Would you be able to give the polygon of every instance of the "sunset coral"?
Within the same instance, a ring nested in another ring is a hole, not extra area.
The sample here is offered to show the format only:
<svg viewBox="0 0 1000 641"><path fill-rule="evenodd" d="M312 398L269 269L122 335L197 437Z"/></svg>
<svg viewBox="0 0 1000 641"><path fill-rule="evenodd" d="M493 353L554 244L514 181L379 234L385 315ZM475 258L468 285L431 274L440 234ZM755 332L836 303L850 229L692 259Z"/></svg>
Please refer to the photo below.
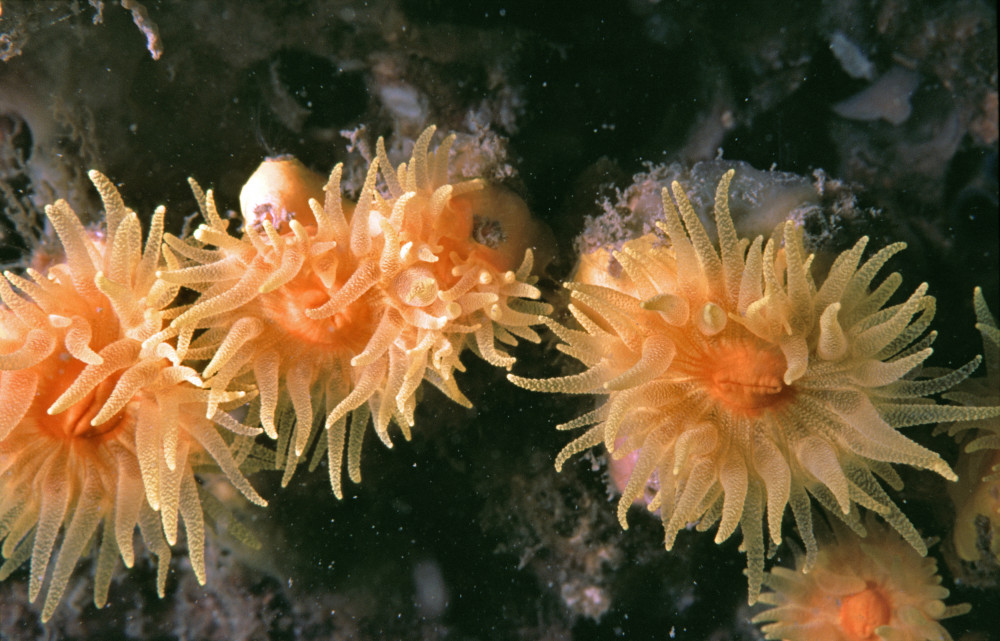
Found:
<svg viewBox="0 0 1000 641"><path fill-rule="evenodd" d="M713 243L678 182L663 191L664 220L656 224L667 238L651 234L625 242L620 251L599 250L585 257L574 281L566 284L573 301L570 308L579 330L545 319L546 325L564 342L558 348L585 365L581 373L549 379L508 378L522 387L543 392L599 394L606 400L594 410L558 427L587 430L558 453L557 470L574 454L602 443L615 460L639 452L617 508L623 528L630 503L648 490L650 511L659 511L669 550L678 532L694 522L703 531L718 523L716 542L725 541L739 525L748 559L749 601L755 602L764 573L765 544L762 523L766 517L771 543L782 543L782 520L789 505L806 550L805 568L813 567L817 553L811 514L812 500L843 519L858 533L864 532L857 505L879 513L922 555L927 549L916 529L884 490L879 478L897 490L903 483L890 464L905 464L933 471L952 481L956 476L941 457L902 435L901 427L996 415L997 408L941 406L927 399L959 383L977 367L979 359L935 379L912 378L930 354L935 333L926 333L936 306L924 283L902 302L887 305L903 281L897 272L874 284L877 273L905 245L896 242L861 261L869 239L863 238L834 261L823 281L815 281L800 227L790 221L778 226L769 240L739 238L727 206L731 170L719 182L714 203L719 242Z"/></svg>
<svg viewBox="0 0 1000 641"><path fill-rule="evenodd" d="M286 483L313 441L319 454L326 449L332 490L340 498L342 460L346 440L348 474L359 483L362 442L370 417L379 438L390 448L389 424L394 421L409 440L420 383L428 381L457 403L470 407L453 374L465 369L459 358L468 347L491 364L508 368L515 362L497 344L515 345L518 338L539 341L532 327L549 308L541 302L532 274L533 254L529 246L507 241L519 231L494 213L496 200L513 196L478 179L449 183L449 155L454 136L448 136L434 152L429 149L434 128L429 126L416 141L410 160L393 169L380 138L356 205L341 198L341 165L336 165L322 193L315 175L294 160L267 160L243 190L243 231L237 237L217 212L212 193L194 188L206 220L189 240L166 235L168 254L180 257L181 267L162 272L163 279L199 292L197 300L170 323L174 332L199 332L191 346L191 356L208 361L201 375L213 376L212 393L223 395L234 385L254 384L261 394L255 408L267 434L278 441L277 467L284 469ZM313 432L313 418L317 403L325 420L325 430Z"/></svg>
<svg viewBox="0 0 1000 641"><path fill-rule="evenodd" d="M954 544L959 557L966 561L977 561L988 555L1000 563L1000 418L994 416L978 420L958 422L950 426L949 433L963 439L963 451L956 466L960 475L959 483L949 489L956 506ZM964 405L1000 405L1000 330L987 305L981 289L974 290L974 304L977 322L976 327L982 337L987 376L972 378L965 381L947 394L947 398Z"/></svg>
<svg viewBox="0 0 1000 641"><path fill-rule="evenodd" d="M147 548L159 558L158 591L162 597L173 543L177 543L178 521L183 519L191 563L199 581L205 583L204 552L205 525L195 468L207 464L221 469L236 488L257 504L265 504L239 470L226 441L206 414L208 396L196 371L182 364L183 349L163 339L162 327L178 288L158 279L164 208L155 211L144 249L139 222L108 178L95 171L89 175L104 201L106 227L86 230L65 200L46 207L46 214L61 242L63 256L48 257L52 264L44 274L29 268L24 278L8 271L0 281L0 475L0 537L4 559L0 580L30 559L29 598L34 601L45 590L42 621L50 618L79 559L100 535L95 575L94 602L104 605L117 556L130 568L134 562L133 537L137 525ZM254 433L220 410L215 421L241 433ZM243 402L241 394L232 394L221 407Z"/></svg>
<svg viewBox="0 0 1000 641"><path fill-rule="evenodd" d="M770 589L760 595L760 602L773 606L756 615L752 621L761 624L766 638L788 641L950 641L951 637L938 621L969 612L968 604L945 606L949 591L942 586L936 563L932 558L921 557L909 544L883 525L868 517L865 523L868 533L863 540L842 526L835 528L836 535L821 538L816 561L809 571L805 573L805 560L799 557L795 570L779 567L772 569L765 577L765 586Z"/></svg>

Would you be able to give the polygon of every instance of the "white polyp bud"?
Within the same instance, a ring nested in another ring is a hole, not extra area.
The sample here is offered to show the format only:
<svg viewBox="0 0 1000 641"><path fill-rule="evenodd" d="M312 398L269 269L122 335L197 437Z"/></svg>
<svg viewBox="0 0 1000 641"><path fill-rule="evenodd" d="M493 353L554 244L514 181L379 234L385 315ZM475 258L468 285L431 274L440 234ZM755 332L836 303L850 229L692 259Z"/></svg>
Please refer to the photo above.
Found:
<svg viewBox="0 0 1000 641"><path fill-rule="evenodd" d="M707 302L701 309L696 320L697 327L701 333L707 336L712 336L720 332L725 328L727 321L727 316L725 311L719 306L712 302Z"/></svg>
<svg viewBox="0 0 1000 641"><path fill-rule="evenodd" d="M462 306L458 303L453 301L445 307L445 313L450 320L454 320L461 316L462 312Z"/></svg>
<svg viewBox="0 0 1000 641"><path fill-rule="evenodd" d="M491 284L493 280L493 276L490 272L486 270L482 270L479 276L479 283L482 285L487 285Z"/></svg>

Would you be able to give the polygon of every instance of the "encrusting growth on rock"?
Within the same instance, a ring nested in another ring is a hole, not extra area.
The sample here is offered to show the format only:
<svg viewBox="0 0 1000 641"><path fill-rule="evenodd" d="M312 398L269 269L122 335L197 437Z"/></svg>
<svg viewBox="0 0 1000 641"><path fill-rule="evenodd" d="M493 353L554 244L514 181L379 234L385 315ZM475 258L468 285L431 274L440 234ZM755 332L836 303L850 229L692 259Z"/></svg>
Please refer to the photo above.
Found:
<svg viewBox="0 0 1000 641"><path fill-rule="evenodd" d="M615 460L639 452L617 508L624 528L628 506L648 489L652 494L649 509L660 513L669 550L678 532L693 522L703 531L718 523L716 542L725 541L739 525L748 559L749 602L756 601L764 573L765 544L762 523L766 516L771 542L781 544L784 511L790 506L806 550L805 568L813 567L817 553L811 514L812 499L863 534L858 505L873 510L893 526L921 555L927 550L918 532L885 491L879 479L898 489L903 483L890 464L905 464L933 471L952 481L957 477L941 457L902 435L901 427L998 415L1000 408L944 406L931 403L927 397L949 389L973 373L980 359L936 378L920 380L911 376L931 354L935 332L926 333L936 306L924 283L902 302L886 306L903 280L897 272L872 285L880 269L905 245L894 243L862 261L868 238L863 238L836 259L824 280L816 283L803 244L803 232L792 221L777 226L769 240L739 238L727 206L731 170L720 181L714 201L719 243L713 244L678 183L663 192L664 220L656 224L667 238L651 234L626 242L620 251L599 250L583 258L575 279L567 284L579 330L540 318L563 342L558 348L585 365L581 373L550 379L528 379L512 375L508 379L525 388L542 392L598 394L607 398L599 407L557 428L587 430L558 453L557 470L574 454L601 443Z"/></svg>

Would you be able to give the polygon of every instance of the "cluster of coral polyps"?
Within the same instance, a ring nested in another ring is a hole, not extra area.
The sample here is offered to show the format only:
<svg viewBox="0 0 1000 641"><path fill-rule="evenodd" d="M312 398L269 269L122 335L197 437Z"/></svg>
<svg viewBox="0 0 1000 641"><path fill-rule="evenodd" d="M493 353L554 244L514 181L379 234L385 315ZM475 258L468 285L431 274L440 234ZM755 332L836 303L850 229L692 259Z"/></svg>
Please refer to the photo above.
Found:
<svg viewBox="0 0 1000 641"><path fill-rule="evenodd" d="M571 310L579 329L542 319L562 341L558 349L584 364L583 372L561 377L535 380L509 375L511 382L542 392L598 394L606 399L597 408L558 427L565 430L588 428L556 456L557 470L574 454L601 443L615 463L629 460L617 513L624 528L628 506L645 495L649 510L659 512L669 550L679 531L694 523L702 532L717 524L716 542L725 541L739 526L748 560L749 602L756 602L764 577L765 519L773 545L781 544L783 518L789 506L806 551L801 570L817 567L820 549L813 531L814 502L862 536L865 531L858 506L878 514L922 556L927 550L921 535L886 492L879 479L898 490L903 484L891 464L904 464L931 470L952 481L957 477L941 456L904 436L901 427L957 420L979 420L998 415L999 407L937 405L932 398L968 378L981 359L935 377L920 377L920 367L931 354L935 333L928 330L936 306L924 283L899 303L888 304L903 280L896 272L875 283L879 270L905 246L897 242L864 259L867 237L836 258L821 283L816 282L800 228L792 221L777 225L769 240L739 238L728 209L729 172L720 180L714 200L718 242L713 242L678 182L662 192L664 219L656 224L666 237L650 234L627 241L617 252L601 248L583 257L571 283Z"/></svg>
<svg viewBox="0 0 1000 641"><path fill-rule="evenodd" d="M732 170L719 183L714 201L718 241L712 241L678 182L662 193L664 236L649 234L583 256L570 288L577 329L553 322L532 276L535 228L521 199L480 179L449 183L450 136L432 152L430 127L416 140L410 161L393 168L380 138L357 203L342 198L339 164L326 181L291 158L266 160L243 189L241 230L218 213L212 192L191 183L205 221L188 239L163 233L164 210L156 211L144 246L138 219L105 176L90 173L106 208L104 228L86 229L64 200L46 208L62 252L37 251L24 275L5 273L0 285L0 521L1 580L30 559L29 597L46 592L42 618L50 618L80 557L98 540L94 603L103 605L118 556L130 567L135 527L159 561L159 593L182 519L196 577L204 582L205 496L194 474L217 469L253 503L266 504L244 476L269 458L288 482L304 456L327 457L331 486L339 498L345 448L349 477L359 482L362 443L369 424L388 447L391 422L409 439L421 382L428 381L457 403L471 405L455 381L466 347L493 365L510 369L515 359L497 346L540 341L533 325L544 324L563 342L559 349L584 364L579 374L547 379L509 378L518 385L539 391L600 394L606 402L559 428L588 428L555 458L558 469L574 454L602 442L623 485L617 513L624 528L629 505L646 497L649 510L660 513L669 550L680 530L693 523L724 541L740 527L748 560L749 598L776 605L759 616L769 637L830 639L947 638L937 620L962 609L947 606L922 536L881 486L902 487L892 464L914 465L955 481L956 475L939 455L902 435L900 428L949 421L954 433L976 429L966 448L977 457L955 537L960 554L983 546L960 521L997 520L996 467L997 442L999 333L979 293L975 303L990 370L986 385L970 379L979 357L957 370L921 375L936 334L929 329L936 305L925 284L890 305L903 279L897 272L874 282L901 243L865 256L867 237L836 258L818 283L798 224L778 224L769 240L740 238L727 206ZM764 573L765 519L772 544L779 545L788 506L806 550L797 569ZM814 535L814 502L844 523L833 538ZM882 518L896 533L858 511L861 506ZM174 303L182 289L190 304Z"/></svg>
<svg viewBox="0 0 1000 641"><path fill-rule="evenodd" d="M159 274L165 281L200 292L197 301L174 318L169 328L185 342L196 332L203 332L189 344L191 353L210 360L202 375L211 377L211 403L225 398L234 385L252 385L260 394L255 407L266 434L278 440L277 468L284 468L286 484L312 440L319 440L315 453L327 452L333 493L341 497L341 466L346 440L349 477L359 483L362 440L370 418L380 439L391 448L388 426L393 420L409 440L419 386L426 379L454 402L470 407L453 374L465 370L459 358L467 346L491 364L509 369L515 361L496 344L516 345L518 338L540 341L531 326L551 310L532 283L533 253L520 231L533 225L521 199L479 180L448 183L448 157L453 135L431 153L432 126L417 139L410 162L393 169L380 139L357 204L345 203L340 196L341 166L335 167L325 188L303 165L287 159L267 162L247 184L241 197L245 221L241 238L228 233L228 222L217 215L211 192L195 189L206 220L187 241L166 235L167 255L176 255L182 265ZM325 421L323 432L313 432L313 402L320 404ZM296 420L281 422L277 410L284 398L293 407ZM375 188L380 173L386 192Z"/></svg>
<svg viewBox="0 0 1000 641"><path fill-rule="evenodd" d="M136 524L148 548L159 557L158 587L162 596L171 547L177 541L178 515L184 521L190 557L198 579L204 583L205 522L196 471L218 469L252 502L266 505L244 476L260 457L246 457L255 436L278 440L277 464L288 480L307 448L329 453L330 481L339 497L341 457L347 439L349 476L359 481L361 443L370 418L385 445L391 420L410 438L418 387L426 379L458 403L470 405L454 379L467 346L493 365L509 368L515 360L496 346L540 339L530 326L550 310L532 283L531 220L522 200L481 180L448 183L449 136L436 151L429 151L433 127L417 139L411 160L393 169L380 139L357 205L341 200L339 164L326 183L293 160L267 161L243 190L243 232L235 236L217 211L212 195L192 184L206 222L187 240L163 233L164 208L156 209L144 248L138 220L106 177L90 173L106 207L104 228L86 229L65 201L45 209L62 245L61 255L35 255L31 262L48 269L0 278L0 537L3 541L0 580L30 559L30 597L33 602L48 581L42 620L50 618L76 564L100 531L94 603L104 605L117 556L131 567ZM314 399L322 405L326 429L313 433ZM185 286L197 294L192 304L174 305L174 299Z"/></svg>

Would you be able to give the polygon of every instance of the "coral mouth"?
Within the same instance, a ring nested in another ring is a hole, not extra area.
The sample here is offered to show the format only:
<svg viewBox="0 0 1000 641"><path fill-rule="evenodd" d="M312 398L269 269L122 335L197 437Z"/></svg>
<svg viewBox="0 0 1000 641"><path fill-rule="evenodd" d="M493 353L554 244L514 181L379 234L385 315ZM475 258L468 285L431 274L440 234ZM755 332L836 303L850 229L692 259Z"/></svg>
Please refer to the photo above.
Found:
<svg viewBox="0 0 1000 641"><path fill-rule="evenodd" d="M38 422L40 431L53 440L65 440L79 443L88 442L99 443L115 436L125 423L127 409L122 410L107 420L97 425L92 424L93 419L97 416L117 384L119 376L115 375L104 380L82 399L61 413L53 415L43 415Z"/></svg>
<svg viewBox="0 0 1000 641"><path fill-rule="evenodd" d="M339 350L346 348L356 354L362 350L371 334L371 312L363 301L358 301L325 318L315 319L309 317L305 311L321 306L329 298L316 277L297 278L279 289L261 296L263 312L268 322L281 330L293 345L299 342L323 349Z"/></svg>
<svg viewBox="0 0 1000 641"><path fill-rule="evenodd" d="M782 353L753 339L739 338L723 340L712 346L699 357L697 377L710 397L732 413L748 417L756 417L766 410L776 410L788 404L794 396L794 388L785 384L783 378L786 367L786 360Z"/></svg>
<svg viewBox="0 0 1000 641"><path fill-rule="evenodd" d="M865 641L878 638L875 631L880 627L889 623L892 609L888 598L874 582L868 581L864 590L843 598L840 605L839 616L840 625L852 641Z"/></svg>

